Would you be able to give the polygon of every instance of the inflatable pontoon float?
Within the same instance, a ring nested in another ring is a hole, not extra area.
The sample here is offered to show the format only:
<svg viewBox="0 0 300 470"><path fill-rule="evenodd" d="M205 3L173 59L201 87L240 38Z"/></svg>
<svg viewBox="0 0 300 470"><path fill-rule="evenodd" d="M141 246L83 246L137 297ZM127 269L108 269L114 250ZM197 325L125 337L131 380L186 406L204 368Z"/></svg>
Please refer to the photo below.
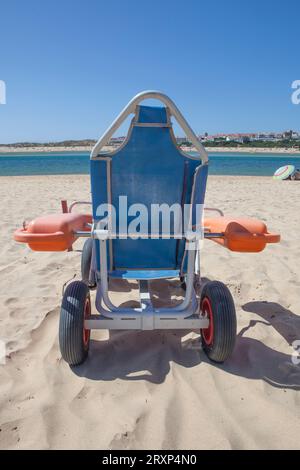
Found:
<svg viewBox="0 0 300 470"><path fill-rule="evenodd" d="M81 260L82 280L69 283L64 291L60 315L59 340L62 357L71 365L77 365L84 361L88 353L91 329L126 330L180 329L201 331L203 348L210 359L217 362L224 362L233 351L236 334L236 315L233 300L229 290L223 283L216 281L202 282L200 274L200 256L203 238L210 239L232 251L243 252L260 252L270 243L278 243L281 236L268 232L266 225L258 220L225 218L220 210L217 217L206 218L202 214L215 209L204 209L204 200L208 171L208 154L172 100L160 92L148 91L139 94L132 99L96 144L91 152L90 163L92 201L92 214L86 215L72 210L82 202L76 201L68 208L65 201L62 214L39 217L14 233L14 239L19 242L27 243L32 250L43 251L58 251L71 250L74 243L79 237L86 237ZM179 278L185 289L185 298L178 305L158 308L152 305L148 282L154 279L166 279ZM109 282L110 278L133 279L138 281L140 293L140 308L116 307L109 297ZM141 204L151 216L153 207L180 207L186 215L183 229L182 216L174 222L171 230L165 230L160 222L154 230L148 220L137 224L135 218ZM133 117L126 139L119 148L109 153L103 150L116 130L131 113ZM197 151L196 156L184 152L178 147L172 130L171 117L175 118ZM146 99L160 100L165 105L160 107L146 106L139 103ZM90 288L96 288L96 313L91 313ZM125 218L124 197L130 210Z"/></svg>

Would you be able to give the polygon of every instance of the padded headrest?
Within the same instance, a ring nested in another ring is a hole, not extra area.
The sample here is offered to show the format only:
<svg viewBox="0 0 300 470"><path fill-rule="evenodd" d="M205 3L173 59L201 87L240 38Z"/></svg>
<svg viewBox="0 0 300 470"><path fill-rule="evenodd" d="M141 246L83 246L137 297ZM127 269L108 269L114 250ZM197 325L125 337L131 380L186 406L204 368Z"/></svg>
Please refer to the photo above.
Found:
<svg viewBox="0 0 300 470"><path fill-rule="evenodd" d="M159 123L168 124L169 122L167 111L167 107L162 107L142 106L137 106L136 117L135 122L140 123Z"/></svg>

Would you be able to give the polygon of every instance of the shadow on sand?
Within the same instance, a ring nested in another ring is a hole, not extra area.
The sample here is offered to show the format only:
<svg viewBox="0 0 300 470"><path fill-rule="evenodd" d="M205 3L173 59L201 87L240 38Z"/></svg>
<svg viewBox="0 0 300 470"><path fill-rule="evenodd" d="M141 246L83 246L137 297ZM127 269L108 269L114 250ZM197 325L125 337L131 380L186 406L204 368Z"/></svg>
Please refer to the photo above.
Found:
<svg viewBox="0 0 300 470"><path fill-rule="evenodd" d="M290 346L295 339L300 339L300 317L278 304L265 302L249 302L242 307L244 311L254 313L261 316L262 320L250 320L248 326L244 328L238 333L234 352L231 358L224 364L215 364L210 361L202 350L200 336L184 338L189 332L185 331L109 331L109 340L101 341L91 340L89 356L83 365L72 368L75 374L94 380L112 381L118 378L129 381L144 380L157 384L163 383L170 370L172 362L187 368L191 368L203 363L209 363L211 367L216 367L227 373L255 380L262 380L277 388L300 390L300 365L293 364L291 355L277 351L258 340L244 336L246 332L260 323L267 328L274 328L285 340Z"/></svg>
<svg viewBox="0 0 300 470"><path fill-rule="evenodd" d="M243 305L243 310L247 312L251 312L256 314L260 316L267 324L273 327L285 340L289 345L292 345L293 341L300 339L300 310L298 315L280 305L280 304L274 302L260 301L256 301L254 302L250 302Z"/></svg>

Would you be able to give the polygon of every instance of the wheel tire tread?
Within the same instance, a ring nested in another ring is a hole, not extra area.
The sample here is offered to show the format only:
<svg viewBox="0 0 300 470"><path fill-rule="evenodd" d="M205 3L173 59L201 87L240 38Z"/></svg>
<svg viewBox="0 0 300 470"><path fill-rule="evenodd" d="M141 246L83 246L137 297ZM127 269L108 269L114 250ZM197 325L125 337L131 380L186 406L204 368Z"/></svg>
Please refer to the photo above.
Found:
<svg viewBox="0 0 300 470"><path fill-rule="evenodd" d="M204 297L208 297L211 304L213 314L214 330L214 339L213 344L208 347L203 340L203 349L212 361L220 363L224 362L232 353L235 345L236 335L236 315L234 303L232 296L228 288L222 282L216 281L210 281L204 286L201 297L201 302Z"/></svg>
<svg viewBox="0 0 300 470"><path fill-rule="evenodd" d="M88 287L81 281L74 281L67 286L63 296L60 315L59 330L59 341L61 353L64 360L70 365L77 365L83 362L87 356L88 348L84 348L83 339L84 305L85 305L86 298L90 296ZM71 298L73 301L69 302Z"/></svg>
<svg viewBox="0 0 300 470"><path fill-rule="evenodd" d="M83 246L81 258L81 274L82 280L85 284L89 286L94 287L94 283L90 281L90 271L92 259L93 244L93 240L92 238L88 238L85 242Z"/></svg>

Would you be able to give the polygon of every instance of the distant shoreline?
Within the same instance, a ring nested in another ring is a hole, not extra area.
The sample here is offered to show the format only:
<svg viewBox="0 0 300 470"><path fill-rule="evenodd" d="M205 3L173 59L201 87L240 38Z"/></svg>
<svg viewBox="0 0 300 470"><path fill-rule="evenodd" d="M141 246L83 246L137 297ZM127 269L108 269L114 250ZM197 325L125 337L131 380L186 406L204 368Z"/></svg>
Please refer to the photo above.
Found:
<svg viewBox="0 0 300 470"><path fill-rule="evenodd" d="M46 153L55 153L90 152L93 146L74 146L70 147L60 146L42 146L26 147L12 147L4 146L0 147L0 154L11 154ZM257 148L249 147L208 147L206 149L208 153L235 153L258 154L281 154L300 155L300 150L284 148ZM194 147L180 147L185 152L197 151ZM117 148L112 146L107 146L102 150L111 151Z"/></svg>
<svg viewBox="0 0 300 470"><path fill-rule="evenodd" d="M255 147L206 147L206 151L209 153L238 153L255 154L259 154L263 153L268 154L283 154L300 155L300 150L295 149L281 148L283 149L275 148L269 148L265 147L259 148ZM196 149L192 147L181 147L182 150L186 152L191 151L196 151Z"/></svg>

